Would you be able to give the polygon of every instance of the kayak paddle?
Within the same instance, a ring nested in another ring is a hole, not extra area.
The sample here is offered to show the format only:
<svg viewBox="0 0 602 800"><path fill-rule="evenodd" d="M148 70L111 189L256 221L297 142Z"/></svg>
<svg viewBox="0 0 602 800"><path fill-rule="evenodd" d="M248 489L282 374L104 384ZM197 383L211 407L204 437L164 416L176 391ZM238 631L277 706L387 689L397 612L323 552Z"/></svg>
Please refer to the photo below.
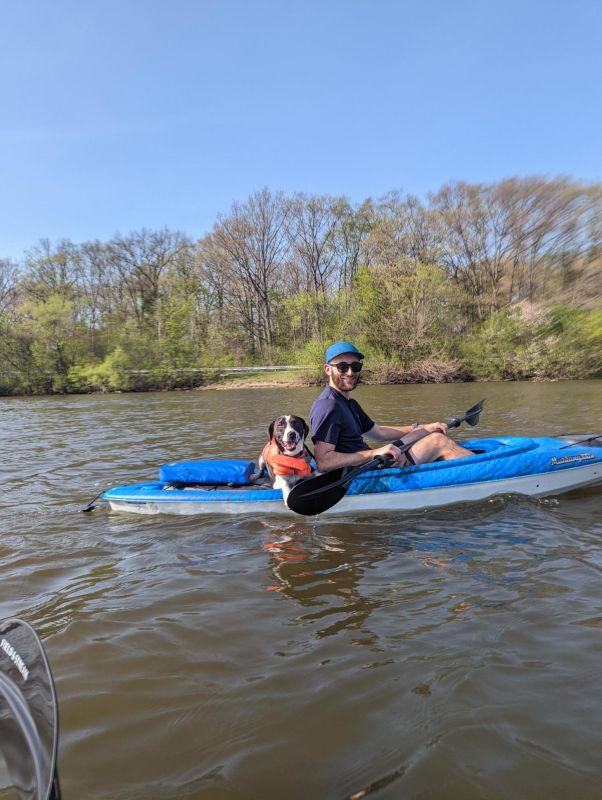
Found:
<svg viewBox="0 0 602 800"><path fill-rule="evenodd" d="M345 496L351 481L365 472L383 467L392 459L379 455L367 462L354 468L342 467L302 480L294 486L288 494L285 501L288 508L299 514L311 516L324 512L333 506ZM464 422L471 426L477 426L485 400L482 400L471 408L462 416L446 421L448 429L459 427ZM400 439L392 443L403 453L407 451L418 441L435 431L420 431L418 436L405 443Z"/></svg>
<svg viewBox="0 0 602 800"><path fill-rule="evenodd" d="M55 689L48 661L42 643L33 628L27 623L18 619L9 619L0 623L0 746L10 777L19 800L60 800L60 789L56 764L58 739L58 711Z"/></svg>
<svg viewBox="0 0 602 800"><path fill-rule="evenodd" d="M84 513L88 513L92 511L96 508L95 502L104 494L105 488L100 493L95 496L84 508L79 509L79 511Z"/></svg>

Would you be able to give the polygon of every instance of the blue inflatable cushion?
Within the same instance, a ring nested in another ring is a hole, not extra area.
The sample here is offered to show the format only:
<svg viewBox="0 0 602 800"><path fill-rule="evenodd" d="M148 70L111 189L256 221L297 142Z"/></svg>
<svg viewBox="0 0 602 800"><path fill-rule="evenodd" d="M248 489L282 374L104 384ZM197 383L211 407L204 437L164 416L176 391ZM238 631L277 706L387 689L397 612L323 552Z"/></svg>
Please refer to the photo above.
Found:
<svg viewBox="0 0 602 800"><path fill-rule="evenodd" d="M204 461L176 462L161 466L159 470L160 481L171 483L179 483L205 485L245 485L250 483L250 477L255 471L255 465L253 461L231 460L210 460Z"/></svg>

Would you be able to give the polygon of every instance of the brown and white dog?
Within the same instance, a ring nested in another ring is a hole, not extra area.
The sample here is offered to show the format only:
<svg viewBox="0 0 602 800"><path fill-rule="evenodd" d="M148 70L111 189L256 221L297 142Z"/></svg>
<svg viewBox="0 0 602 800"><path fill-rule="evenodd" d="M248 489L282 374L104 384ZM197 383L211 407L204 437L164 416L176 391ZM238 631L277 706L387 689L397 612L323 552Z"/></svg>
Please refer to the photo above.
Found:
<svg viewBox="0 0 602 800"><path fill-rule="evenodd" d="M305 440L309 433L308 425L303 418L293 415L284 415L276 418L268 427L269 441L263 449L259 462L260 474L267 471L273 481L274 488L280 488L286 496L290 490L299 480L310 475L312 471L310 464L311 457L305 446Z"/></svg>

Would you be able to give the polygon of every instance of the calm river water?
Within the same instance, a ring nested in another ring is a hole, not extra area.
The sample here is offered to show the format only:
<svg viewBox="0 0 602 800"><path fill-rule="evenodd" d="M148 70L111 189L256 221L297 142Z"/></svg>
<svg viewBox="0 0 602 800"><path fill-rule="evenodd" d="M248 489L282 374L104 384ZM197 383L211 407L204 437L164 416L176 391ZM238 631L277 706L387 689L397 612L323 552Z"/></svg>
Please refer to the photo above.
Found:
<svg viewBox="0 0 602 800"><path fill-rule="evenodd" d="M502 497L481 505L419 513L314 521L304 519L140 517L110 513L103 503L91 514L77 513L102 487L154 478L158 464L173 460L216 456L255 458L265 443L267 423L280 412L307 414L316 390L244 390L0 400L2 458L0 618L17 615L33 623L44 640L57 683L61 720L59 765L65 798L247 800L376 798L586 800L602 797L602 492L582 492L544 501ZM487 404L478 430L482 434L548 434L602 431L602 383L360 387L355 395L378 422L426 421L460 414L483 396Z"/></svg>

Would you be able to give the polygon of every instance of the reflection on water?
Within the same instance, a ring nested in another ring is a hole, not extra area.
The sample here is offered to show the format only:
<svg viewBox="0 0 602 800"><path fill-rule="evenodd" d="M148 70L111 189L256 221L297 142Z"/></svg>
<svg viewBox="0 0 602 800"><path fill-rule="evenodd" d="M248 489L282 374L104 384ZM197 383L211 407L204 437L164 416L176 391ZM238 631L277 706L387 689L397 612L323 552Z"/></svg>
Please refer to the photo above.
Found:
<svg viewBox="0 0 602 800"><path fill-rule="evenodd" d="M404 520L411 522L412 531L400 533L398 524L384 518L375 532L373 522L363 528L371 532L368 538L358 536L362 527L359 521L350 526L337 525L337 535L332 535L332 524L325 531L322 522L312 529L307 525L291 524L279 526L263 523L267 531L262 545L269 557L269 568L274 581L266 587L269 591L278 591L307 610L295 618L300 623L328 624L312 631L317 638L353 628L363 631L372 642L368 619L373 610L403 605L407 613L415 613L421 618L428 605L430 619L435 618L434 609L442 605L445 611L441 624L452 615L491 608L501 609L532 594L561 593L571 589L544 583L538 578L542 557L537 539L543 526L537 514L547 506L557 505L557 500L534 501L523 498L508 500L497 498L478 510L480 525L476 528L465 523L466 509L445 509L442 522L434 511L418 516L406 515ZM431 571L426 582L423 568L420 577L399 585L388 585L386 594L372 595L369 573L393 555L416 560L421 567ZM456 595L444 593L444 586L468 578L487 595L478 594L455 603ZM545 555L546 568L578 554L578 548L554 547L548 544ZM513 516L520 518L520 534L517 525L499 530L483 524L488 516L495 516L502 511L506 520ZM537 517L530 526L527 521L530 512ZM410 637L414 631L408 630L403 634ZM504 552L496 556L498 547Z"/></svg>
<svg viewBox="0 0 602 800"><path fill-rule="evenodd" d="M373 608L373 602L361 592L360 582L367 570L372 568L379 555L372 552L360 553L336 536L316 534L310 535L298 526L291 525L284 533L270 535L263 545L270 557L269 566L275 581L267 589L281 591L286 597L296 601L306 609L295 621L302 623L321 626L312 633L317 638L333 635L344 629L367 630L366 622Z"/></svg>
<svg viewBox="0 0 602 800"><path fill-rule="evenodd" d="M419 513L317 521L265 519L139 517L109 513L103 505L89 515L78 512L104 485L152 479L157 463L206 455L238 457L260 453L267 420L284 411L305 415L315 392L305 391L208 392L5 401L0 421L5 448L0 547L2 561L1 616L18 615L34 623L44 638L56 678L62 725L60 761L65 796L95 798L293 798L399 797L458 798L599 798L601 781L602 707L599 690L602 614L598 595L602 565L601 493L583 492L542 502L502 497L481 505ZM479 428L482 435L600 429L599 383L576 384L361 388L363 403L382 421L452 416L485 394L488 403Z"/></svg>

